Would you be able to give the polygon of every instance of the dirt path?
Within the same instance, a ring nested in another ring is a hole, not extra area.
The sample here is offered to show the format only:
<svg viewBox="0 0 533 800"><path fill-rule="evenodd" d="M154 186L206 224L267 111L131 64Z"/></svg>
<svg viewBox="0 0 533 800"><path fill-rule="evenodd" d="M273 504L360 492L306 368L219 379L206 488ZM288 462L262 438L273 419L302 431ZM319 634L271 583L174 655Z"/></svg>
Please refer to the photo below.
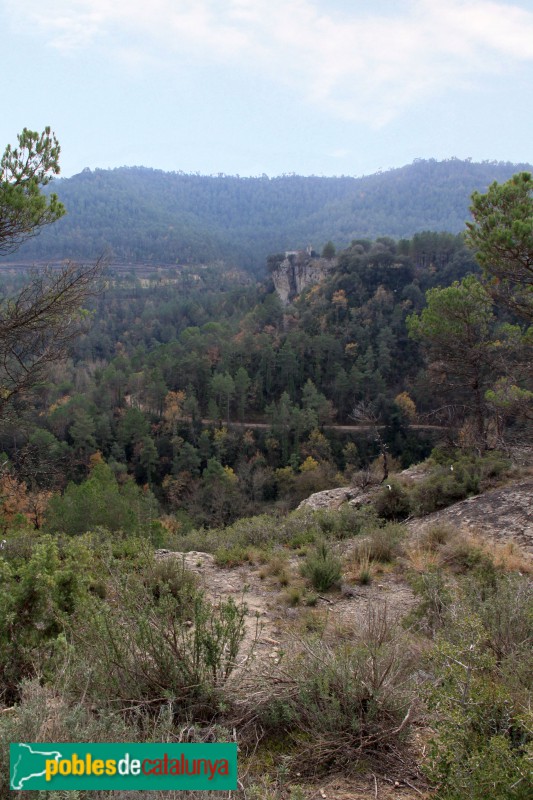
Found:
<svg viewBox="0 0 533 800"><path fill-rule="evenodd" d="M254 643L255 657L261 660L268 658L276 659L281 651L303 631L302 626L312 610L301 604L290 604L289 588L302 584L299 558L280 549L281 556L285 558L286 586L282 586L274 574L269 576L263 565L246 563L232 568L217 567L212 554L193 551L185 554L163 550L157 552L158 557L183 559L186 566L198 575L210 598L215 601L232 597L236 602L243 601L247 604L246 633L241 652L246 655ZM506 486L491 490L424 517L407 522L407 528L415 534L435 524L449 524L468 533L502 543L513 541L524 551L533 555L533 476L529 476ZM368 586L343 584L341 590L318 597L313 611L326 613L329 626L346 626L355 629L363 623L371 605L385 604L395 616L403 616L412 608L414 601L412 590L404 580L393 572L385 572ZM337 545L343 556L347 556L357 540L348 540ZM326 507L340 500L328 496L346 490L334 490L328 493Z"/></svg>
<svg viewBox="0 0 533 800"><path fill-rule="evenodd" d="M386 425L372 425L360 424L356 425L336 424L325 424L320 427L325 430L345 432L368 432L385 429ZM230 428L237 429L241 428L246 429L269 429L273 426L269 423L252 421L232 421L228 422L223 420L222 424ZM415 424L408 427L413 430L446 430L445 426ZM203 419L201 421L203 425L208 426L217 424L217 420Z"/></svg>
<svg viewBox="0 0 533 800"><path fill-rule="evenodd" d="M186 567L198 575L209 597L214 601L231 597L237 602L244 601L248 607L245 638L242 645L243 662L253 645L253 658L261 662L268 658L274 660L302 634L313 615L323 619L324 628L351 630L355 632L364 625L370 607L385 606L394 617L402 617L411 609L415 601L412 591L405 581L392 573L381 575L368 586L347 583L343 583L340 590L318 596L315 606L311 609L304 605L292 606L287 600L287 590L278 583L275 576L265 578L262 566L247 564L229 568L221 568L216 565L211 554L195 551L184 553L161 550L157 552L157 558L175 558L183 561ZM298 557L293 556L287 560L286 567L291 584L301 582ZM342 543L342 550L345 555L355 543L348 540Z"/></svg>
<svg viewBox="0 0 533 800"><path fill-rule="evenodd" d="M368 586L344 583L340 590L319 596L315 607L311 608L301 605L294 607L288 605L285 597L286 589L280 586L273 575L265 577L262 566L248 564L230 568L219 568L211 554L195 551L184 554L160 549L157 553L158 558L183 560L186 567L198 575L212 601L233 597L237 602L243 599L248 607L245 638L241 648L241 659L230 680L240 682L241 672L247 666L256 671L277 664L284 651L289 650L312 629L335 641L352 639L366 623L371 608L386 608L394 617L403 617L413 606L415 600L410 587L398 576L391 572L379 576ZM408 786L404 775L392 772L380 775L362 774L349 779L342 775L325 777L318 783L305 781L298 796L310 800L394 800L414 800L421 797L421 791ZM292 581L300 580L298 556L287 557L286 569ZM339 552L346 556L355 541L346 540L339 544ZM247 656L253 646L251 661Z"/></svg>

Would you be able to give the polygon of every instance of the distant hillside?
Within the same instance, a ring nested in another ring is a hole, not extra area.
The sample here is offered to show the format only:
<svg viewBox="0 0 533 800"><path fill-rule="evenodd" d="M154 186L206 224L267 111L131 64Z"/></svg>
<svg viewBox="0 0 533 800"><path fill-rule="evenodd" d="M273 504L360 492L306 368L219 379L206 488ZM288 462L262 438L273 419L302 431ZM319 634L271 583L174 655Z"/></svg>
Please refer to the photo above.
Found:
<svg viewBox="0 0 533 800"><path fill-rule="evenodd" d="M18 251L17 260L91 259L107 251L114 260L132 263L205 263L220 259L258 273L264 270L266 255L311 244L317 249L330 239L339 247L347 246L354 238L386 236L403 239L423 230L461 232L468 217L469 198L474 189L484 191L493 180L504 181L519 170L533 171L532 165L488 162L478 163L453 159L441 162L418 160L408 166L360 178L300 176L243 178L236 176L207 176L170 173L139 167L89 171L54 182L53 188L67 207L68 215Z"/></svg>

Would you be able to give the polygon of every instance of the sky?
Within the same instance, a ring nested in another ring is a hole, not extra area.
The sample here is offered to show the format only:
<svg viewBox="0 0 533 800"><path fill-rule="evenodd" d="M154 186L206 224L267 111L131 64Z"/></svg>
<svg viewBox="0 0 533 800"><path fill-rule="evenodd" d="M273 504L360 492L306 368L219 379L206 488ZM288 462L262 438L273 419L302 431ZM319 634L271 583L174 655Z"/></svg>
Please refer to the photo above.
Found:
<svg viewBox="0 0 533 800"><path fill-rule="evenodd" d="M202 174L277 175L283 174L360 176L407 164L418 158L465 158L519 162L533 162L533 0L24 0L0 0L0 73L3 91L0 115L0 152L25 127L39 131L49 124L61 143L62 175L68 177L82 170L136 165Z"/></svg>

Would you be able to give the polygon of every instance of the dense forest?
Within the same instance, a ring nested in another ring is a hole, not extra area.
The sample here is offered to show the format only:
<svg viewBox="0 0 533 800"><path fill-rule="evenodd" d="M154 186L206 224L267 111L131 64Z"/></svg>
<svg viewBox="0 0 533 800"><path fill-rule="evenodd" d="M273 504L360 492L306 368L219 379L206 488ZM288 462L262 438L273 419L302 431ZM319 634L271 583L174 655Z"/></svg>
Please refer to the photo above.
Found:
<svg viewBox="0 0 533 800"><path fill-rule="evenodd" d="M18 250L15 258L25 261L60 261L67 257L84 260L106 255L112 262L179 264L214 262L218 259L261 275L268 255L288 249L303 248L310 244L319 249L330 240L343 249L355 238L411 238L415 233L427 230L460 233L468 216L469 197L474 189L484 191L493 180L503 181L527 166L493 162L477 163L452 159L444 162L420 160L401 168L360 178L285 175L280 177L207 176L172 173L143 168L122 168L111 170L86 170L72 178L54 180L53 188L67 209L67 215Z"/></svg>
<svg viewBox="0 0 533 800"><path fill-rule="evenodd" d="M460 235L424 233L407 240L358 240L339 254L336 268L321 284L310 287L288 307L283 308L270 282L254 283L241 272L229 273L221 266L164 270L150 277L108 274L92 305L90 327L74 342L69 362L56 366L50 379L40 384L29 414L4 423L0 441L6 459L20 462L16 472L38 490L64 490L66 477L86 479L94 454L103 457L120 483L128 476L149 488L165 512L179 513L183 524L221 525L247 513L276 508L291 508L310 492L338 484L377 458L383 445L404 468L429 454L442 418L438 412L446 396L432 385L420 343L410 336L405 320L425 307L425 293L477 272L476 262ZM453 428L457 432L468 412L459 409ZM503 311L490 325L500 327L508 321ZM496 384L499 374L494 367L486 386ZM3 281L25 282L17 273ZM32 472L36 458L41 464L39 473ZM517 418L517 437L523 428Z"/></svg>

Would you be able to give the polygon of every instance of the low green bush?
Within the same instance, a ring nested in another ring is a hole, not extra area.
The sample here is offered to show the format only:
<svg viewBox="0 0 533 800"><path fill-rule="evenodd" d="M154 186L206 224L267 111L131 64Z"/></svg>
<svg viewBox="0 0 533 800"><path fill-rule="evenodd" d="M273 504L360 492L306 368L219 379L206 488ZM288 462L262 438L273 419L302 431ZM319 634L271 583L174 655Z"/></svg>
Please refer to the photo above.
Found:
<svg viewBox="0 0 533 800"><path fill-rule="evenodd" d="M225 568L226 567L232 567L240 565L250 561L250 548L242 545L234 545L232 546L223 546L218 548L214 554L214 561L217 566Z"/></svg>
<svg viewBox="0 0 533 800"><path fill-rule="evenodd" d="M431 460L435 464L427 478L417 483L410 492L412 512L418 515L424 515L446 507L486 489L494 480L503 476L510 470L511 464L505 456L497 451L485 454L482 456L470 455L458 450L442 448L434 448Z"/></svg>
<svg viewBox="0 0 533 800"><path fill-rule="evenodd" d="M322 542L314 549L307 554L305 561L301 567L301 572L310 582L315 589L320 592L324 592L334 587L339 586L342 578L342 565L340 559L332 553L325 542Z"/></svg>
<svg viewBox="0 0 533 800"><path fill-rule="evenodd" d="M371 530L365 538L356 544L353 553L353 557L357 563L364 562L370 562L391 563L402 554L403 550L402 542L405 536L405 529L401 524L389 523L382 528L378 528Z"/></svg>
<svg viewBox="0 0 533 800"><path fill-rule="evenodd" d="M531 768L533 753L533 717L528 699L510 690L502 676L497 659L487 646L484 626L479 617L463 608L455 617L452 624L440 633L430 661L430 667L435 679L426 685L426 696L429 710L434 713L433 722L436 734L431 743L425 767L429 778L436 784L438 800L460 800L467 797L473 800L525 800L533 795L533 774Z"/></svg>
<svg viewBox="0 0 533 800"><path fill-rule="evenodd" d="M73 662L69 678L69 692L81 692L103 707L141 708L154 711L169 701L175 704L176 717L182 719L194 716L213 715L218 708L224 684L234 668L244 633L245 606L230 599L212 605L179 561L170 559L166 564L144 571L141 575L117 573L110 580L109 600L104 601L89 595L69 622L69 638L74 648Z"/></svg>
<svg viewBox="0 0 533 800"><path fill-rule="evenodd" d="M496 450L486 452L481 456L475 453L469 453L459 449L442 446L437 446L432 450L431 461L437 465L449 469L451 465L455 469L473 471L482 479L491 479L503 476L511 470L511 461L500 451Z"/></svg>
<svg viewBox="0 0 533 800"><path fill-rule="evenodd" d="M183 559L170 556L157 559L148 558L143 566L141 573L142 582L152 597L155 605L169 595L175 602L175 612L179 619L183 621L191 615L198 592L198 580L196 575L185 568Z"/></svg>
<svg viewBox="0 0 533 800"><path fill-rule="evenodd" d="M418 630L432 636L445 625L448 619L452 602L452 594L444 573L441 569L433 568L424 573L409 575L412 588L418 599L418 604L407 616L403 622L406 627L412 626Z"/></svg>
<svg viewBox="0 0 533 800"><path fill-rule="evenodd" d="M83 598L89 598L96 568L92 552L85 542L77 540L69 542L63 551L50 536L43 536L35 545L27 562L17 561L10 563L0 557L0 683L4 702L13 702L17 700L21 681L35 676L39 668L46 678L51 676L65 648L64 624Z"/></svg>
<svg viewBox="0 0 533 800"><path fill-rule="evenodd" d="M486 645L496 660L500 675L504 678L507 685L516 687L518 691L533 689L533 660L531 656L533 649L533 584L528 577L517 574L505 574L480 570L475 570L460 581L461 603L479 619L483 627Z"/></svg>
<svg viewBox="0 0 533 800"><path fill-rule="evenodd" d="M444 545L449 542L452 538L456 536L456 529L449 525L443 524L434 524L429 527L423 532L419 538L420 545L429 552L436 552Z"/></svg>
<svg viewBox="0 0 533 800"><path fill-rule="evenodd" d="M433 471L429 477L415 485L412 491L412 507L416 515L421 516L444 508L479 492L479 477L475 474L458 470L453 472L444 467L440 467Z"/></svg>
<svg viewBox="0 0 533 800"><path fill-rule="evenodd" d="M402 520L407 518L411 512L412 504L410 492L401 484L391 479L391 482L382 487L374 499L373 503L380 518L388 520Z"/></svg>
<svg viewBox="0 0 533 800"><path fill-rule="evenodd" d="M455 537L451 537L439 550L443 565L452 571L459 574L468 572L474 569L490 572L494 570L494 566L491 557L487 554L477 545L473 543L467 538L457 534Z"/></svg>
<svg viewBox="0 0 533 800"><path fill-rule="evenodd" d="M269 515L265 514L247 518L243 518L224 528L207 530L203 529L190 531L183 534L178 533L173 536L172 546L182 552L198 550L214 553L221 564L242 563L244 553L249 547L267 549L281 545L297 549L324 539L340 540L357 536L372 528L378 527L380 523L375 509L371 506L355 508L346 504L337 510L327 510L313 511L309 509L298 510L283 516Z"/></svg>
<svg viewBox="0 0 533 800"><path fill-rule="evenodd" d="M60 685L43 685L39 678L22 683L20 703L9 713L0 714L0 796L6 798L10 796L9 783L9 744L13 742L157 742L176 742L181 735L186 742L231 741L232 732L221 726L210 724L204 727L193 724L188 725L184 731L175 730L172 702L161 708L157 716L147 716L138 711L131 711L127 718L119 712L101 707L95 708L83 702L74 702ZM221 796L219 792L197 791L153 791L142 793L126 790L93 790L89 792L63 791L19 791L16 796L22 800L75 800L80 797L96 800L135 800L140 796L160 800L214 800Z"/></svg>
<svg viewBox="0 0 533 800"><path fill-rule="evenodd" d="M377 516L372 506L363 506L361 509L345 503L335 510L321 510L314 512L313 517L324 538L340 540L357 536L370 527L375 527L377 523Z"/></svg>
<svg viewBox="0 0 533 800"><path fill-rule="evenodd" d="M69 535L82 534L98 526L104 527L110 531L122 531L131 536L141 535L150 539L155 546L160 546L164 543L165 531L157 519L159 511L158 504L151 492L145 492L130 479L119 485L110 467L102 462L94 464L88 479L80 484L69 483L63 495L54 496L50 501L46 514L45 527L47 531L65 533Z"/></svg>

